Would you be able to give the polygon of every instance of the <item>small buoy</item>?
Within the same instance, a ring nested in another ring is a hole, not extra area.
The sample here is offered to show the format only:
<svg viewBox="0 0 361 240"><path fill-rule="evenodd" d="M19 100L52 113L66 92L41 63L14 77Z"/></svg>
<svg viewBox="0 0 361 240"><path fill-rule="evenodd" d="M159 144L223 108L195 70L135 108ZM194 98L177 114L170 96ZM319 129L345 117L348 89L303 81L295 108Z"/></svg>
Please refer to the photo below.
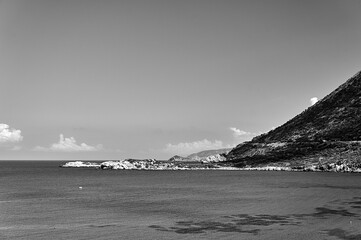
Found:
<svg viewBox="0 0 361 240"><path fill-rule="evenodd" d="M80 189L84 188L80 186L79 189Z"/></svg>

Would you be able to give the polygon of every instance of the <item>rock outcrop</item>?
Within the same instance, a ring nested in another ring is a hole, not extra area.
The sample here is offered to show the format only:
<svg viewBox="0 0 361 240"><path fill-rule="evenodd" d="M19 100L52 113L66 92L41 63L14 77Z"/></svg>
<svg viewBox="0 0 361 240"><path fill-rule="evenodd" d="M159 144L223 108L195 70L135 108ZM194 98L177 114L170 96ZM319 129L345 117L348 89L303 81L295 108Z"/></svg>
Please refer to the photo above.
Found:
<svg viewBox="0 0 361 240"><path fill-rule="evenodd" d="M215 164L205 164L201 162L178 162L160 161L153 159L124 159L126 160L112 161L106 161L101 163L91 162L81 162L83 161L68 162L61 166L65 168L92 168L106 170L212 170L216 169L223 170L237 170L233 167L229 166L222 166Z"/></svg>
<svg viewBox="0 0 361 240"><path fill-rule="evenodd" d="M68 162L61 166L61 167L68 168L95 168L100 167L100 163L92 162L75 161L73 162Z"/></svg>
<svg viewBox="0 0 361 240"><path fill-rule="evenodd" d="M116 161L111 161L103 162L100 164L100 168L103 169L110 169L117 170L121 169L134 170L160 170L171 169L175 167L175 165L171 163L165 162L161 162L154 159L124 159L126 160Z"/></svg>

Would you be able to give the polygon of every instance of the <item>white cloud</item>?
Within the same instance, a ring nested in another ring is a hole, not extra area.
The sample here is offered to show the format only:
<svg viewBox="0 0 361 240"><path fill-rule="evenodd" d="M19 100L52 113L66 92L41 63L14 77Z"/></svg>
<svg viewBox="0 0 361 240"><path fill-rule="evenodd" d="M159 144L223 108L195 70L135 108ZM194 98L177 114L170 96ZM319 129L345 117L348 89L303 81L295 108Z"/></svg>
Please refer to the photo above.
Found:
<svg viewBox="0 0 361 240"><path fill-rule="evenodd" d="M168 143L163 151L174 154L186 155L206 150L217 149L225 148L231 146L224 146L222 141L216 140L213 142L206 139L203 140L191 142L183 142L176 144L174 144Z"/></svg>
<svg viewBox="0 0 361 240"><path fill-rule="evenodd" d="M252 133L241 130L234 127L230 127L230 130L233 132L233 136L236 137L244 136L255 135L253 134Z"/></svg>
<svg viewBox="0 0 361 240"><path fill-rule="evenodd" d="M226 148L232 148L242 142L250 140L257 135L261 134L261 132L255 133L244 131L234 127L228 128L232 131L233 139L231 144L226 144L219 140L210 141L207 139L191 142L183 142L176 144L167 143L166 147L161 151L168 153L186 156L190 154L195 153L206 150L212 150Z"/></svg>
<svg viewBox="0 0 361 240"><path fill-rule="evenodd" d="M96 146L91 146L84 143L78 144L76 142L75 138L71 137L69 138L65 138L62 133L61 135L60 133L60 138L58 143L53 143L49 148L38 146L33 149L36 151L44 151L65 152L81 152L98 151L103 150L103 146L100 144Z"/></svg>
<svg viewBox="0 0 361 240"><path fill-rule="evenodd" d="M0 143L14 143L19 142L23 140L23 136L21 134L21 130L11 129L10 129L9 125L0 123Z"/></svg>
<svg viewBox="0 0 361 240"><path fill-rule="evenodd" d="M311 106L315 104L318 100L318 98L316 97L314 97L310 99L310 102Z"/></svg>
<svg viewBox="0 0 361 240"><path fill-rule="evenodd" d="M234 127L230 127L229 129L231 130L233 135L234 141L234 145L236 145L242 142L251 140L254 137L260 134L261 134L261 132L255 133L244 131Z"/></svg>
<svg viewBox="0 0 361 240"><path fill-rule="evenodd" d="M233 147L237 146L239 144L247 141L251 141L253 138L257 136L266 133L261 131L257 132L250 132L244 131L234 127L233 127L228 128L232 131L233 139L233 143L230 145ZM273 128L269 130L271 130L275 129L275 127L271 127Z"/></svg>

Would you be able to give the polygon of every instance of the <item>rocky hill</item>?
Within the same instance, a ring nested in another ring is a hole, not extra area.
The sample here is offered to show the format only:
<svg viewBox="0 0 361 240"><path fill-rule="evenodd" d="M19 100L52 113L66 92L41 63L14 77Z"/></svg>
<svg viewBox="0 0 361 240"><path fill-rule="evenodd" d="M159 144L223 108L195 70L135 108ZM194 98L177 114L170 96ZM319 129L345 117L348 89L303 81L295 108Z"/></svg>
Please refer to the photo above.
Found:
<svg viewBox="0 0 361 240"><path fill-rule="evenodd" d="M226 149L207 150L196 153L190 154L192 155L187 156L187 158L193 161L212 161L213 158L213 161L217 161L216 158L219 161L221 161L222 156L227 154L231 149L229 148L224 148ZM225 160L225 157L224 158Z"/></svg>
<svg viewBox="0 0 361 240"><path fill-rule="evenodd" d="M321 100L281 126L265 134L255 137L251 141L240 144L229 152L227 156L227 160L240 167L251 166L260 166L275 163L286 165L302 165L313 164L326 165L332 162L346 162L350 165L360 165L361 161L361 72L359 72Z"/></svg>
<svg viewBox="0 0 361 240"><path fill-rule="evenodd" d="M187 160L187 158L177 155L174 156L168 159L170 160L167 160L172 162L175 161L182 161Z"/></svg>
<svg viewBox="0 0 361 240"><path fill-rule="evenodd" d="M168 161L179 161L198 162L202 162L206 163L211 162L220 162L226 160L225 155L232 149L230 148L224 148L226 149L207 150L191 154L186 157L181 157L183 156L176 155L170 158Z"/></svg>

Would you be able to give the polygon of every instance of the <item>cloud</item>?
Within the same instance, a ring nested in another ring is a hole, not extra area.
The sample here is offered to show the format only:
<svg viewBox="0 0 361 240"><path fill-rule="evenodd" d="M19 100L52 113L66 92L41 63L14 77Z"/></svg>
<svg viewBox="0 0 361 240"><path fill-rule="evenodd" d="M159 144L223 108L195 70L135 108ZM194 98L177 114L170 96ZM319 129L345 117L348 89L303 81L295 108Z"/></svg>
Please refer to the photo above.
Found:
<svg viewBox="0 0 361 240"><path fill-rule="evenodd" d="M21 134L21 130L11 129L10 129L9 125L0 123L0 143L15 143L20 142L23 140L23 136Z"/></svg>
<svg viewBox="0 0 361 240"><path fill-rule="evenodd" d="M233 139L231 144L226 144L222 141L218 140L210 141L207 139L191 142L183 142L176 144L172 144L170 143L166 144L166 146L162 151L167 153L183 155L187 155L198 152L206 150L212 150L226 148L232 148L242 142L251 140L254 137L262 133L262 132L255 133L244 131L234 127L231 127L228 129L232 131Z"/></svg>
<svg viewBox="0 0 361 240"><path fill-rule="evenodd" d="M169 153L175 154L186 155L206 150L217 149L225 148L230 146L224 146L223 142L218 140L216 140L213 142L206 139L203 140L191 142L183 142L176 144L174 144L168 143L163 151Z"/></svg>
<svg viewBox="0 0 361 240"><path fill-rule="evenodd" d="M314 97L310 99L310 102L311 106L315 104L318 100L318 98L316 97Z"/></svg>
<svg viewBox="0 0 361 240"><path fill-rule="evenodd" d="M252 133L248 132L238 129L234 127L230 127L230 130L233 132L233 136L236 137L244 136L255 135Z"/></svg>
<svg viewBox="0 0 361 240"><path fill-rule="evenodd" d="M242 142L251 140L254 137L260 134L262 134L262 132L255 133L244 131L234 127L230 127L229 129L231 130L233 135L234 141L234 145L236 145Z"/></svg>
<svg viewBox="0 0 361 240"><path fill-rule="evenodd" d="M43 151L64 152L87 152L98 151L103 150L103 146L100 144L96 146L91 146L84 143L78 144L76 142L75 138L71 137L69 138L65 138L62 133L61 135L60 133L60 138L58 143L53 143L49 148L38 146L33 149L36 151Z"/></svg>

